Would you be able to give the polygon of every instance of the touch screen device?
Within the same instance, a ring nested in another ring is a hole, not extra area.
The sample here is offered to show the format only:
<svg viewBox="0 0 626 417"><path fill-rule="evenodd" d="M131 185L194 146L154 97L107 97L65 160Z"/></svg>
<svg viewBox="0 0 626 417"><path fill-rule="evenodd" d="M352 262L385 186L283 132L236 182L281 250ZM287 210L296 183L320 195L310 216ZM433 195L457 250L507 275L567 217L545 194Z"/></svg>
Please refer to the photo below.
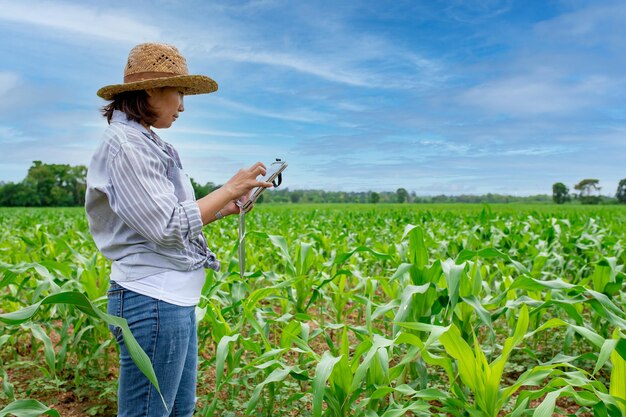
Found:
<svg viewBox="0 0 626 417"><path fill-rule="evenodd" d="M264 182L271 182L276 188L282 183L282 173L288 165L287 162L277 158L275 162L272 163L266 173L267 174L258 180ZM265 191L266 187L255 187L252 191L249 199L244 203L238 200L237 199L237 204L243 212L247 212L261 194Z"/></svg>

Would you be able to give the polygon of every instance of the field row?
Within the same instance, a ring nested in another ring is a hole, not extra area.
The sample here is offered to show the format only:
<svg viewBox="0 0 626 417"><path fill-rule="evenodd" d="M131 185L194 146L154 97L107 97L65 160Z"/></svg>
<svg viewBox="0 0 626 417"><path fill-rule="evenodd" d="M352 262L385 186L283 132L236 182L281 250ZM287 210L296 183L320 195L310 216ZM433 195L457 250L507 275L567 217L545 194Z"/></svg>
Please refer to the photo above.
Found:
<svg viewBox="0 0 626 417"><path fill-rule="evenodd" d="M209 270L198 311L200 350L199 415L399 416L403 415L504 416L549 416L554 414L626 416L626 296L624 278L626 211L620 207L494 206L349 206L258 206L248 217L246 241L247 265L245 277L240 278L237 254L237 219L233 217L204 228L207 239L224 267L218 274ZM95 249L81 209L0 209L0 323L0 377L4 383L0 403L15 407L63 408L55 400L71 392L77 401L98 392L100 396L81 406L85 414L115 415L116 350L106 324L115 318L105 315L109 265ZM127 343L132 343L132 334L125 332Z"/></svg>

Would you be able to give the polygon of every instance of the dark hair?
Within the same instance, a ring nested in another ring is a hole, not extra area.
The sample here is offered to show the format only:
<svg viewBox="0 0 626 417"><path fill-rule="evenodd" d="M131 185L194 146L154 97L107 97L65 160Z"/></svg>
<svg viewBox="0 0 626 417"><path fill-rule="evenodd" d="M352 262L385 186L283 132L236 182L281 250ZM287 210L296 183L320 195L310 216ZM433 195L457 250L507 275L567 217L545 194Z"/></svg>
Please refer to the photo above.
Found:
<svg viewBox="0 0 626 417"><path fill-rule="evenodd" d="M126 114L129 120L133 120L139 123L144 123L150 125L156 121L157 115L148 102L148 95L145 90L139 90L135 91L129 91L116 94L110 103L102 107L101 111L103 116L107 118L107 122L110 124L112 116L114 110L119 110Z"/></svg>

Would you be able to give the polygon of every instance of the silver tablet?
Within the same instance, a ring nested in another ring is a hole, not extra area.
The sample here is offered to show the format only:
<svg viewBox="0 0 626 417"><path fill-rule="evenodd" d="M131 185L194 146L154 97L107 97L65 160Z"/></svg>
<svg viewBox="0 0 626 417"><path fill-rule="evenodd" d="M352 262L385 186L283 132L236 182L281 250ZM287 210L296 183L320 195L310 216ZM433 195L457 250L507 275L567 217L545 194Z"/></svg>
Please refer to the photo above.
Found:
<svg viewBox="0 0 626 417"><path fill-rule="evenodd" d="M288 165L286 161L277 160L277 161L272 163L268 169L265 176L262 177L258 180L264 182L269 182L273 183L276 188L279 184L275 184L275 181ZM249 199L245 203L241 203L238 199L237 204L244 213L248 211L250 207L265 190L265 187L257 187L253 189Z"/></svg>

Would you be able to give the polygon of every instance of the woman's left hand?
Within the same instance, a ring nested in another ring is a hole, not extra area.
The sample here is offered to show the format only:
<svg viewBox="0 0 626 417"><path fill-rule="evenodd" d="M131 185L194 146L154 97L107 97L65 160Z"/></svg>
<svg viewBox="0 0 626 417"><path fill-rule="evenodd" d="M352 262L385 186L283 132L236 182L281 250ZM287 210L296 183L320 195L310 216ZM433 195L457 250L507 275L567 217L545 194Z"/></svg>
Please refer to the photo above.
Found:
<svg viewBox="0 0 626 417"><path fill-rule="evenodd" d="M236 200L231 200L225 207L220 210L223 215L226 216L233 214L239 214L241 210L239 206L237 205L237 201L240 201L240 203L244 203L249 199L252 189L250 192ZM252 204L248 210L248 212L252 210L255 204Z"/></svg>

